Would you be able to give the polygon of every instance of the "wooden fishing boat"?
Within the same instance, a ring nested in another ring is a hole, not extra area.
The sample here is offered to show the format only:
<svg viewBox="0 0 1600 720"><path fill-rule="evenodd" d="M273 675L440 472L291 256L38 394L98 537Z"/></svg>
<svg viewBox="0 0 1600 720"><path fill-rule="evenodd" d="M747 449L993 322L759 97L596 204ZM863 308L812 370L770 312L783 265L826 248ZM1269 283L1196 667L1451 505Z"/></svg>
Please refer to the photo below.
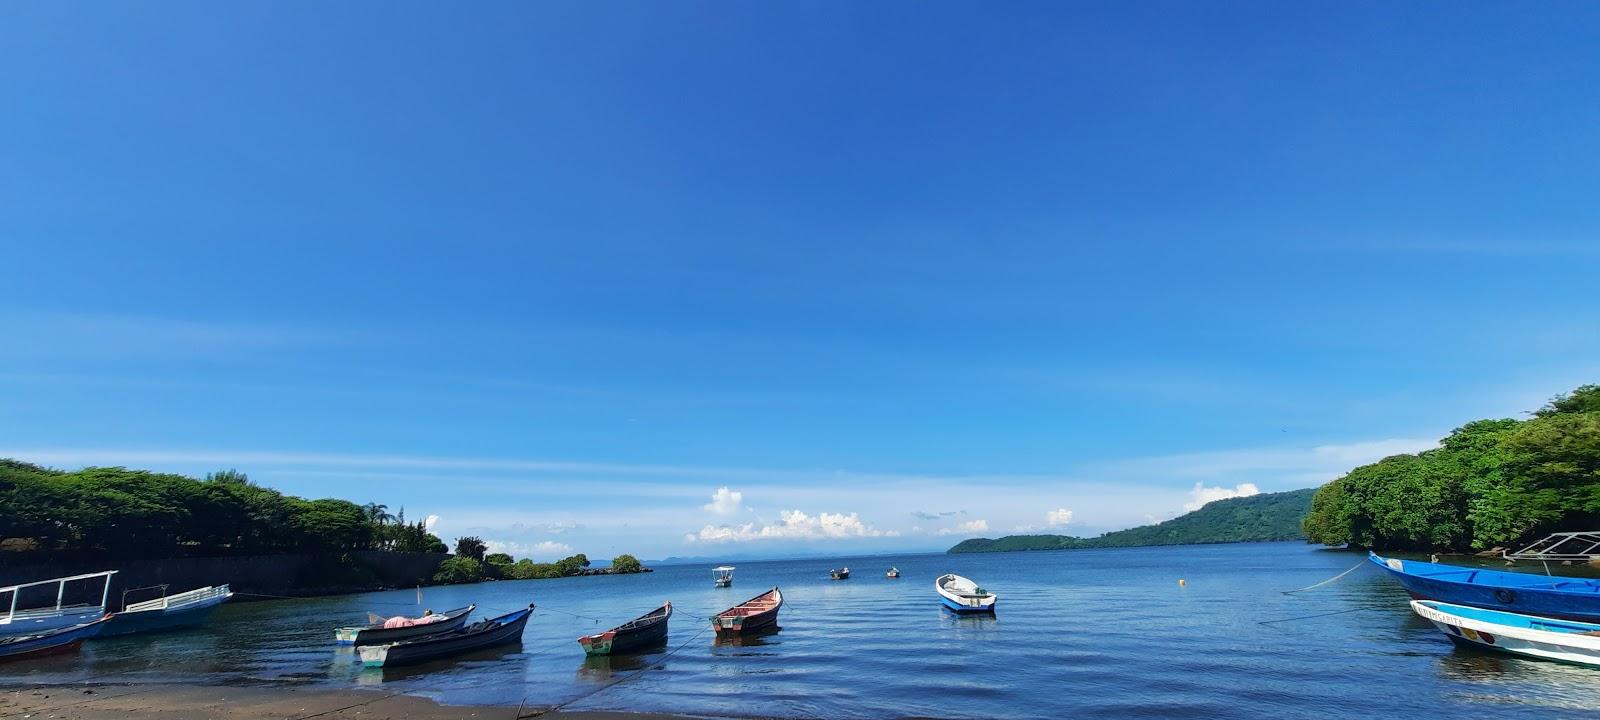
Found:
<svg viewBox="0 0 1600 720"><path fill-rule="evenodd" d="M109 616L103 615L100 618L73 626L56 628L32 634L0 637L0 661L18 660L48 654L76 650L87 639L99 634L103 629Z"/></svg>
<svg viewBox="0 0 1600 720"><path fill-rule="evenodd" d="M720 636L731 636L765 631L775 627L779 611L783 602L783 595L777 586L770 590L714 616L712 620L713 629Z"/></svg>
<svg viewBox="0 0 1600 720"><path fill-rule="evenodd" d="M520 642L525 625L535 606L531 602L527 608L451 630L424 635L390 643L365 645L359 648L362 664L367 667L390 667L415 664L497 646Z"/></svg>
<svg viewBox="0 0 1600 720"><path fill-rule="evenodd" d="M735 566L720 566L712 569L715 587L730 587L732 583L732 577Z"/></svg>
<svg viewBox="0 0 1600 720"><path fill-rule="evenodd" d="M1509 612L1600 623L1600 580L1500 571L1394 558L1386 558L1369 552L1369 560L1395 578L1413 598Z"/></svg>
<svg viewBox="0 0 1600 720"><path fill-rule="evenodd" d="M1412 600L1410 604L1414 612L1433 623L1453 642L1487 648L1524 656L1600 667L1600 624L1554 619L1433 601Z"/></svg>
<svg viewBox="0 0 1600 720"><path fill-rule="evenodd" d="M901 574L897 567L891 567L886 573L886 578L893 579L897 579L901 577Z"/></svg>
<svg viewBox="0 0 1600 720"><path fill-rule="evenodd" d="M233 596L228 584L218 587L209 586L147 601L124 605L123 610L112 615L101 632L100 636L114 636L195 627L204 623L214 610Z"/></svg>
<svg viewBox="0 0 1600 720"><path fill-rule="evenodd" d="M470 614L476 609L476 604L447 611L439 615L440 619L433 622L399 627L384 627L385 621L380 620L366 626L335 628L336 644L358 646L391 643L411 638L451 631L462 627Z"/></svg>
<svg viewBox="0 0 1600 720"><path fill-rule="evenodd" d="M577 640L588 655L619 654L664 643L667 637L669 620L672 613L672 604L667 602L661 607L605 632L581 637Z"/></svg>
<svg viewBox="0 0 1600 720"><path fill-rule="evenodd" d="M99 620L106 614L106 606L111 585L111 576L119 571L112 570L32 582L0 588L0 606L8 608L4 614L0 614L0 636L15 635L37 635L54 629L75 627ZM103 582L99 604L80 603L66 604L68 583L88 583L98 579ZM40 607L22 607L23 597L32 588L54 585L55 605Z"/></svg>
<svg viewBox="0 0 1600 720"><path fill-rule="evenodd" d="M844 580L850 578L850 571L848 567L830 570L830 577L834 580Z"/></svg>
<svg viewBox="0 0 1600 720"><path fill-rule="evenodd" d="M994 613L998 596L978 586L974 581L955 574L947 574L939 577L935 582L936 589L944 606L958 613Z"/></svg>

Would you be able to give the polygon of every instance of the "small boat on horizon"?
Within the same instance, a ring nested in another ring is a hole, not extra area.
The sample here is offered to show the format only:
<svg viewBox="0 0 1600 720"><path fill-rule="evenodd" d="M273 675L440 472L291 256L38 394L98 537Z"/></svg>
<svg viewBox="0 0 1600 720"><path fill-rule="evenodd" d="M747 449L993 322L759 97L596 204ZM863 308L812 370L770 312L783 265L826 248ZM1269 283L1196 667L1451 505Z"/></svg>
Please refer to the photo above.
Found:
<svg viewBox="0 0 1600 720"><path fill-rule="evenodd" d="M364 667L390 667L415 664L497 646L520 642L525 625L536 605L530 603L526 608L494 618L482 620L463 627L384 644L367 644L358 649Z"/></svg>
<svg viewBox="0 0 1600 720"><path fill-rule="evenodd" d="M845 580L850 578L850 569L847 567L830 570L830 578L834 580Z"/></svg>
<svg viewBox="0 0 1600 720"><path fill-rule="evenodd" d="M1379 556L1369 552L1369 560L1396 579L1415 600L1432 600L1447 603L1509 612L1590 622L1600 622L1600 580L1501 571Z"/></svg>
<svg viewBox="0 0 1600 720"><path fill-rule="evenodd" d="M897 579L901 577L901 574L897 567L891 567L886 573L886 578L893 579Z"/></svg>
<svg viewBox="0 0 1600 720"><path fill-rule="evenodd" d="M730 587L732 583L734 566L720 566L712 569L715 587Z"/></svg>
<svg viewBox="0 0 1600 720"><path fill-rule="evenodd" d="M112 576L119 571L111 570L37 581L0 588L0 607L8 608L0 617L0 636L15 635L37 636L55 629L76 627L101 620L105 616ZM85 603L66 604L67 584L98 579L103 579L101 598L97 605ZM27 589L55 584L55 605L27 608L20 605Z"/></svg>
<svg viewBox="0 0 1600 720"><path fill-rule="evenodd" d="M772 589L714 616L712 620L712 627L719 636L732 636L755 633L776 627L777 617L783 602L783 595L777 586Z"/></svg>
<svg viewBox="0 0 1600 720"><path fill-rule="evenodd" d="M1600 624L1555 619L1426 600L1412 600L1410 604L1414 612L1433 623L1453 642L1534 658L1600 667Z"/></svg>
<svg viewBox="0 0 1600 720"><path fill-rule="evenodd" d="M994 613L997 601L997 596L981 587L968 578L953 574L947 574L939 577L935 582L935 587L944 606L957 613Z"/></svg>
<svg viewBox="0 0 1600 720"><path fill-rule="evenodd" d="M0 637L0 661L20 660L49 654L69 652L78 649L84 641L97 635L103 630L110 616L104 615L92 621L71 626L55 628L31 634L15 635Z"/></svg>
<svg viewBox="0 0 1600 720"><path fill-rule="evenodd" d="M668 622L672 613L672 605L670 601L658 608L635 619L604 632L580 637L578 641L588 655L608 655L628 652L665 643L668 631Z"/></svg>
<svg viewBox="0 0 1600 720"><path fill-rule="evenodd" d="M234 596L228 584L220 586L209 586L172 595L165 595L165 584L139 590L161 588L163 596L156 599L124 605L123 610L113 614L99 635L105 637L197 627L203 624L216 608ZM137 590L124 591L124 598L129 593Z"/></svg>
<svg viewBox="0 0 1600 720"><path fill-rule="evenodd" d="M374 615L369 616L370 624L366 626L335 628L335 639L337 644L358 646L391 643L411 638L451 631L463 627L468 617L476 608L475 603L471 605L437 614L426 613L420 618L410 619L411 623L396 623L394 618L384 618Z"/></svg>

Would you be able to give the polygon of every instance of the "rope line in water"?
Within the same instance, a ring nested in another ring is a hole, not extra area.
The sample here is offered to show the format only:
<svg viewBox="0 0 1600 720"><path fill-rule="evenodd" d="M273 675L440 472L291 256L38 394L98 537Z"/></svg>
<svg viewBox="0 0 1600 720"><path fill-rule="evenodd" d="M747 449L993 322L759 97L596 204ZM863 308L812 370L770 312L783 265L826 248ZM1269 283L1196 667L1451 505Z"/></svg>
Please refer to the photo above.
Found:
<svg viewBox="0 0 1600 720"><path fill-rule="evenodd" d="M708 628L702 627L699 631L682 643L654 661L610 682L594 690L545 709L536 711L526 715L519 714L516 720L539 717L549 713L559 711L568 706L588 699L615 686L634 679L643 673L658 667L668 659L704 634Z"/></svg>
<svg viewBox="0 0 1600 720"><path fill-rule="evenodd" d="M1318 614L1278 619L1258 621L1258 624L1264 625L1299 620L1304 620L1356 612L1372 609L1372 608L1358 607Z"/></svg>
<svg viewBox="0 0 1600 720"><path fill-rule="evenodd" d="M1281 591L1284 594L1292 594L1316 588L1339 580L1368 563L1364 558L1355 565L1343 572L1333 577L1309 586L1293 590Z"/></svg>

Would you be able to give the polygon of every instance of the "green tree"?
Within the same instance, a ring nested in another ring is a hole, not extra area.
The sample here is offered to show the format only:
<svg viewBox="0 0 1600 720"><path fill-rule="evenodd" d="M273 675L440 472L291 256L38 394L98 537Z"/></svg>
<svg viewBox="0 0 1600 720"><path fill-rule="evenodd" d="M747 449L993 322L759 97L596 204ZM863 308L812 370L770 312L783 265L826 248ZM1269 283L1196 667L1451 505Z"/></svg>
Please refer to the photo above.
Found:
<svg viewBox="0 0 1600 720"><path fill-rule="evenodd" d="M613 559L611 563L611 568L614 573L637 573L642 571L642 565L639 560L630 554L622 554Z"/></svg>
<svg viewBox="0 0 1600 720"><path fill-rule="evenodd" d="M481 562L484 558L487 546L482 539L476 536L465 536L456 539L455 554L458 556L468 558Z"/></svg>
<svg viewBox="0 0 1600 720"><path fill-rule="evenodd" d="M227 484L250 485L254 484L249 479L247 474L240 472L235 469L228 469L206 474L205 482L223 483Z"/></svg>
<svg viewBox="0 0 1600 720"><path fill-rule="evenodd" d="M473 558L457 555L442 562L434 577L435 582L453 584L481 582L484 577L484 564Z"/></svg>

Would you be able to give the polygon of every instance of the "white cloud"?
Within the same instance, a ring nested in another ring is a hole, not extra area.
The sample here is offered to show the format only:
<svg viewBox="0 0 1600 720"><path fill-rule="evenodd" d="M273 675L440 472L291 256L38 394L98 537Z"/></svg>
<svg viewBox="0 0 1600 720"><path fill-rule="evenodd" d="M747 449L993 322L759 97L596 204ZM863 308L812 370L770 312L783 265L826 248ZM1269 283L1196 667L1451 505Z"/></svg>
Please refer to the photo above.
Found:
<svg viewBox="0 0 1600 720"><path fill-rule="evenodd" d="M1067 525L1072 521L1073 511L1069 509L1061 508L1046 513L1047 524L1051 527L1055 527Z"/></svg>
<svg viewBox="0 0 1600 720"><path fill-rule="evenodd" d="M423 523L425 530L431 532L436 526L440 518L438 515L430 514L425 519Z"/></svg>
<svg viewBox="0 0 1600 720"><path fill-rule="evenodd" d="M735 514L741 509L742 499L742 492L732 491L726 485L717 489L711 496L712 502L703 506L703 509L718 515L726 516Z"/></svg>
<svg viewBox="0 0 1600 720"><path fill-rule="evenodd" d="M939 531L939 535L965 534L980 533L987 532L989 528L988 523L985 519L978 519L962 523L953 528L944 528Z"/></svg>
<svg viewBox="0 0 1600 720"><path fill-rule="evenodd" d="M489 553L506 553L518 559L526 558L535 559L555 559L572 555L572 548L567 544L548 540L530 544L513 541L486 540L485 544Z"/></svg>
<svg viewBox="0 0 1600 720"><path fill-rule="evenodd" d="M1220 487L1209 487L1197 482L1190 492L1191 501L1183 506L1185 511L1194 511L1213 501L1218 500L1239 497L1246 497L1259 494L1260 490L1254 483L1241 483L1234 488Z"/></svg>
<svg viewBox="0 0 1600 720"><path fill-rule="evenodd" d="M722 525L706 525L698 532L686 536L686 541L711 543L730 542L742 542L783 539L794 540L810 540L894 536L898 533L886 533L864 524L855 513L844 514L823 512L814 517L798 510L780 512L780 523L761 525L754 522L736 526Z"/></svg>

